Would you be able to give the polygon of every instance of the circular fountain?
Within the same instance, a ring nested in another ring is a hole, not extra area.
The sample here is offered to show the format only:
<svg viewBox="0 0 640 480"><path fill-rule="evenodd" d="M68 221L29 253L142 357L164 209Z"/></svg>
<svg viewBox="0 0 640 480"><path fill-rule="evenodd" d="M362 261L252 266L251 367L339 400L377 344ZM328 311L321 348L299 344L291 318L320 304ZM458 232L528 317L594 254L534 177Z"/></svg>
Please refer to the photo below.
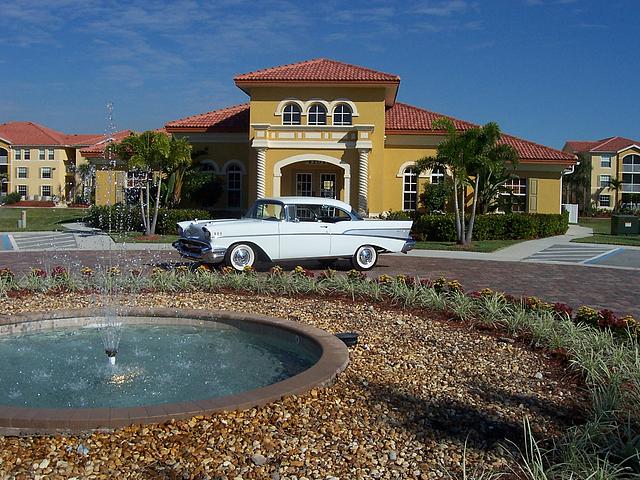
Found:
<svg viewBox="0 0 640 480"><path fill-rule="evenodd" d="M331 334L304 324L257 315L191 310L128 308L97 316L95 309L26 314L0 318L0 356L3 360L0 379L0 434L29 434L116 428L137 423L156 423L224 410L249 408L331 383L348 362L348 352L344 344Z"/></svg>

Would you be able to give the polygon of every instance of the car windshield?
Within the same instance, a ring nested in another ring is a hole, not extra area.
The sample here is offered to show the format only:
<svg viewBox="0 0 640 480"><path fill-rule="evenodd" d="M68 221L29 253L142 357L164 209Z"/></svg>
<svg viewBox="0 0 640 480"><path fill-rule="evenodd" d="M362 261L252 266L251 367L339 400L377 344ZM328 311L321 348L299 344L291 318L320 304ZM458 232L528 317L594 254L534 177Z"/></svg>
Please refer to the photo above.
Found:
<svg viewBox="0 0 640 480"><path fill-rule="evenodd" d="M278 202L256 202L246 214L245 218L252 218L256 219L278 221L283 219L284 207L282 203Z"/></svg>

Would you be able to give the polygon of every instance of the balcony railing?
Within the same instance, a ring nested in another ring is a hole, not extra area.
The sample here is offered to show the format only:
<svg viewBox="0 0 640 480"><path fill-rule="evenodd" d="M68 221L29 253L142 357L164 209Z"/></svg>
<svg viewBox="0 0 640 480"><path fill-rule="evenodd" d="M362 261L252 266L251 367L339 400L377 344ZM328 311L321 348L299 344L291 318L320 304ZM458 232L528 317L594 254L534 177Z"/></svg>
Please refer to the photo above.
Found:
<svg viewBox="0 0 640 480"><path fill-rule="evenodd" d="M8 156L0 156L0 165L3 165L8 164Z"/></svg>
<svg viewBox="0 0 640 480"><path fill-rule="evenodd" d="M622 186L622 193L640 193L640 184L634 183L623 183Z"/></svg>

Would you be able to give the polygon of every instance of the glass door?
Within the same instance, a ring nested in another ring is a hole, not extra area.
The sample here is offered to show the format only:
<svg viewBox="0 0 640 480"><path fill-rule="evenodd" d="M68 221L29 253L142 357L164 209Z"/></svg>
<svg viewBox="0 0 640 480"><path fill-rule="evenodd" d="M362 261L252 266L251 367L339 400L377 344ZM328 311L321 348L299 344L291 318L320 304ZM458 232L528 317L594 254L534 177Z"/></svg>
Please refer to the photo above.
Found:
<svg viewBox="0 0 640 480"><path fill-rule="evenodd" d="M313 196L312 189L312 173L296 173L296 196Z"/></svg>
<svg viewBox="0 0 640 480"><path fill-rule="evenodd" d="M321 183L320 185L321 197L326 198L336 199L336 175L332 173L321 174Z"/></svg>

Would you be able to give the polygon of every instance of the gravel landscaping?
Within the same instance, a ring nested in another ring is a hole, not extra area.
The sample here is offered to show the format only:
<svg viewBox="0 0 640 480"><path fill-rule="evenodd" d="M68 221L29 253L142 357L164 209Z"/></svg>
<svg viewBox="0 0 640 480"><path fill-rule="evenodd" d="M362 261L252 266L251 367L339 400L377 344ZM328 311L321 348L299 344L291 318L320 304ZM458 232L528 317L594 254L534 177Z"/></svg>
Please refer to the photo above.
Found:
<svg viewBox="0 0 640 480"><path fill-rule="evenodd" d="M257 408L159 425L139 426L82 436L36 437L0 437L0 478L110 478L283 479L460 478L464 455L469 469L506 472L517 468L515 447L507 441L523 444L523 418L529 418L537 438L552 439L583 418L586 402L581 382L566 370L563 358L529 348L528 343L491 330L481 330L450 320L442 314L400 310L374 303L318 297L298 298L222 293L189 292L129 294L118 299L119 305L176 307L252 312L300 321L332 332L359 331L360 343L350 350L350 363L334 385ZM67 293L55 295L34 294L13 298L0 298L0 310L6 315L27 311L92 307L97 300L91 296Z"/></svg>

